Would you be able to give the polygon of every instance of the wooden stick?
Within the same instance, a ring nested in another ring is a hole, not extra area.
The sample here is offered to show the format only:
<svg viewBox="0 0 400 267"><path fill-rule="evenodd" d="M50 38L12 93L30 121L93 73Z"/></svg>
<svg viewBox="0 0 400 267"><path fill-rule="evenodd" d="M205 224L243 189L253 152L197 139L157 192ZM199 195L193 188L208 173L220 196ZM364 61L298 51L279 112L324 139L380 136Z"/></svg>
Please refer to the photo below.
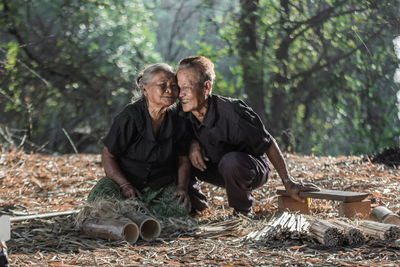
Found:
<svg viewBox="0 0 400 267"><path fill-rule="evenodd" d="M24 216L10 217L10 222L13 222L22 221L34 219L51 217L69 215L79 213L79 210L67 210L69 211L53 212L54 213L36 214L28 215Z"/></svg>
<svg viewBox="0 0 400 267"><path fill-rule="evenodd" d="M73 148L73 149L76 155L77 153L78 155L78 151L69 135L65 129L66 128L62 128L62 130L66 136L70 143Z"/></svg>

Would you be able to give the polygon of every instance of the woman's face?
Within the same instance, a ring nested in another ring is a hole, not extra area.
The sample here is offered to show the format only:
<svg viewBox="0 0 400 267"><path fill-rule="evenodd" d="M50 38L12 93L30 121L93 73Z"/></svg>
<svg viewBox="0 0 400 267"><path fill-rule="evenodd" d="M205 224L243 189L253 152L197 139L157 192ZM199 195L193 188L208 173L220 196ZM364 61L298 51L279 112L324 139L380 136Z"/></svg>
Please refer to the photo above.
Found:
<svg viewBox="0 0 400 267"><path fill-rule="evenodd" d="M163 71L159 71L155 73L154 72L152 77L148 83L142 86L142 91L150 105L160 107L167 107L175 103L177 99L179 92L179 88L178 88L175 75Z"/></svg>

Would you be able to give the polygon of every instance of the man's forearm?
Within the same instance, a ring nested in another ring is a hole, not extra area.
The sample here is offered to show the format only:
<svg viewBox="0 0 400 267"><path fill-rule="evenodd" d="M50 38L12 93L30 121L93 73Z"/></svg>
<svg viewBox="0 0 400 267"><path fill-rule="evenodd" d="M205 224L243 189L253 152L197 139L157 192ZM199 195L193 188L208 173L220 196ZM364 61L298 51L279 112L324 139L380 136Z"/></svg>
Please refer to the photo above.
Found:
<svg viewBox="0 0 400 267"><path fill-rule="evenodd" d="M267 155L270 161L278 173L284 185L286 185L292 182L294 182L290 175L289 175L285 161L281 152L274 139L274 141L273 142L266 152Z"/></svg>

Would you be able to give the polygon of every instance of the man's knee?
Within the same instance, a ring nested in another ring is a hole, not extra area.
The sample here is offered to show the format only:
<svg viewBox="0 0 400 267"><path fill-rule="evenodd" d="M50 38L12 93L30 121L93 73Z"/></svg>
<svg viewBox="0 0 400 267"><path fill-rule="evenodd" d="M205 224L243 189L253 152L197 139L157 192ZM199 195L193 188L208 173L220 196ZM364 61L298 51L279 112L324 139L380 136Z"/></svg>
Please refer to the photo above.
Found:
<svg viewBox="0 0 400 267"><path fill-rule="evenodd" d="M240 152L229 152L222 157L218 165L218 169L220 173L222 173L228 171L232 171L237 170L237 169L240 165L244 163L244 160L245 154Z"/></svg>
<svg viewBox="0 0 400 267"><path fill-rule="evenodd" d="M245 153L239 152L229 152L223 156L219 163L218 168L219 174L224 178L225 184L232 182L236 183L240 187L247 190L256 183L259 184L256 182L262 178L257 178L261 173L257 172L257 167L253 160L251 156Z"/></svg>

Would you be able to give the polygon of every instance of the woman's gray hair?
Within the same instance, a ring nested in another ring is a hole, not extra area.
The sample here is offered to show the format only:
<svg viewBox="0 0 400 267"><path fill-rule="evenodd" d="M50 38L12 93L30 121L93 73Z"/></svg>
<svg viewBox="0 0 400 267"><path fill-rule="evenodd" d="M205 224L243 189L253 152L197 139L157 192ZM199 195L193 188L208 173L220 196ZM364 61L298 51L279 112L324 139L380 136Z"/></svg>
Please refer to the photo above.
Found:
<svg viewBox="0 0 400 267"><path fill-rule="evenodd" d="M143 85L147 84L151 78L152 78L154 73L161 71L175 75L175 72L171 66L165 63L155 63L157 64L153 64L145 66L138 74L136 78L136 83L137 87L141 90Z"/></svg>

